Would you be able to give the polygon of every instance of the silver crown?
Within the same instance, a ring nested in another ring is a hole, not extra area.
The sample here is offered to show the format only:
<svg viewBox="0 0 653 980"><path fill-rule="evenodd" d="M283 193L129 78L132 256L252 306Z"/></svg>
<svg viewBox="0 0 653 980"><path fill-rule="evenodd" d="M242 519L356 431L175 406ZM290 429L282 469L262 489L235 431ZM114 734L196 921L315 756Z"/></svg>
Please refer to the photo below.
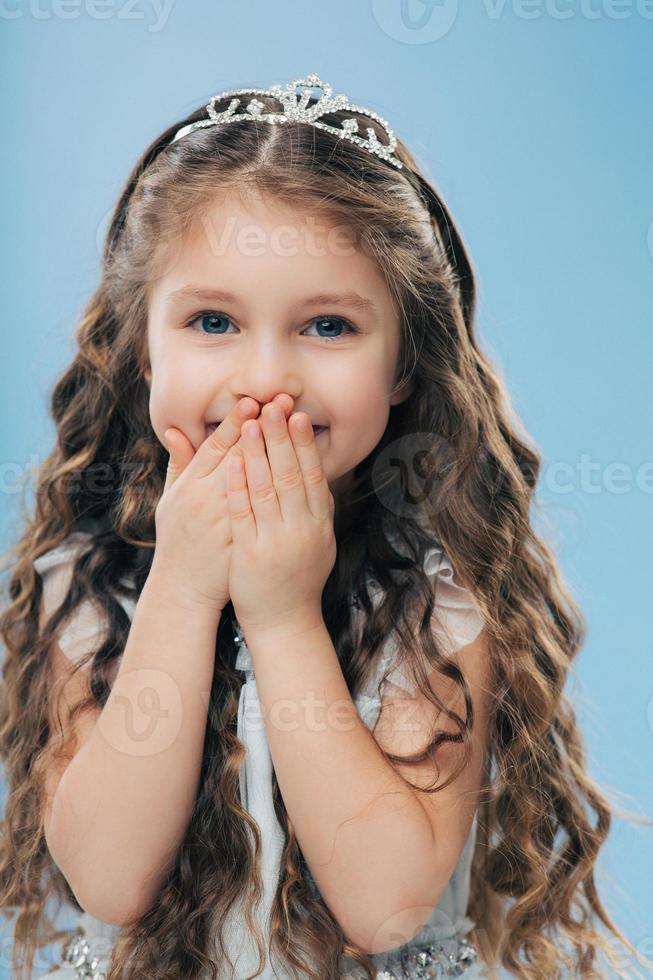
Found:
<svg viewBox="0 0 653 980"><path fill-rule="evenodd" d="M244 89L220 92L212 97L206 108L209 118L191 123L178 130L171 143L198 129L216 125L224 125L244 119L267 122L271 124L284 124L288 122L300 122L309 124L355 143L400 169L404 166L393 154L397 142L394 133L386 121L377 114L365 108L351 104L344 94L332 96L332 88L315 74L311 74L306 78L293 81L284 88L277 84L267 90L259 89ZM358 120L354 117L344 120L341 126L336 126L320 121L321 117L342 109L364 115L378 122L384 130L388 139L387 144L379 141L372 127L367 127L367 137L357 135L359 127ZM241 101L240 96L254 96L259 95L273 96L280 101L284 112L272 112L256 98L251 98L245 111L235 112ZM314 106L307 107L313 87L321 89L322 93ZM229 107L219 113L215 107L217 102L232 96ZM303 92L298 96L297 89L301 85Z"/></svg>

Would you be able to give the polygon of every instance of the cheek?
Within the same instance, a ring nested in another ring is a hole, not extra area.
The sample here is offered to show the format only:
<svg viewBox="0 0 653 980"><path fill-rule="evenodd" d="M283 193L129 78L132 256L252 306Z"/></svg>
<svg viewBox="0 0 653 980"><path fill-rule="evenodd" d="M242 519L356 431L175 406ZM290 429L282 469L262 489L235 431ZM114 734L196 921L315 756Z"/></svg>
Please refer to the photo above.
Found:
<svg viewBox="0 0 653 980"><path fill-rule="evenodd" d="M389 401L388 388L379 372L375 373L368 369L360 371L350 383L339 386L339 394L335 414L345 423L349 423L363 429L368 430L382 424L382 420L387 414Z"/></svg>
<svg viewBox="0 0 653 980"><path fill-rule="evenodd" d="M338 444L358 462L372 451L382 438L389 420L389 399L387 390L383 384L376 384L368 379L362 383L360 377L358 383L343 390L343 396L339 401L334 413L334 424L340 436Z"/></svg>
<svg viewBox="0 0 653 980"><path fill-rule="evenodd" d="M202 384L203 375L207 374L202 363L201 359L184 356L172 348L167 356L156 360L152 365L152 382L151 389L153 397L160 400L165 398L174 399L181 399L192 396Z"/></svg>
<svg viewBox="0 0 653 980"><path fill-rule="evenodd" d="M171 358L152 365L152 380L150 388L149 407L153 427L161 438L167 426L186 424L203 411L201 375L193 365L181 358L175 359Z"/></svg>

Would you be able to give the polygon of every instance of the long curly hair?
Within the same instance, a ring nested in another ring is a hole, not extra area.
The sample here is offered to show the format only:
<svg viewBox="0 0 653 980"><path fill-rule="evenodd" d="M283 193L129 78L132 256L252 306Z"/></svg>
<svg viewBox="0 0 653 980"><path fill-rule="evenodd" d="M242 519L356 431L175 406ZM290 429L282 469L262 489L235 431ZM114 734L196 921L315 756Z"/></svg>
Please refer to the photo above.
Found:
<svg viewBox="0 0 653 980"><path fill-rule="evenodd" d="M560 977L570 967L583 977L601 976L597 953L616 963L601 924L640 958L612 921L596 893L595 866L615 809L588 775L583 742L564 683L585 636L586 623L559 574L552 550L532 529L529 514L540 470L540 454L519 428L498 373L476 343L475 278L466 247L444 201L401 140L395 151L403 170L316 127L247 121L203 128L172 144L180 126L206 117L203 107L170 126L148 147L126 181L106 235L100 282L77 325L75 357L53 387L50 404L57 445L36 470L34 516L23 511L24 533L8 554L13 563L0 629L5 646L0 708L0 745L8 787L0 855L0 906L14 917L14 966L19 980L29 975L37 947L64 937L45 912L48 898L81 907L47 850L43 829L43 772L68 750L65 732L49 731L50 651L60 629L80 603L90 597L105 611L111 630L88 656L91 695L75 709L107 703L112 668L126 645L130 623L118 597L137 598L147 578L156 545L154 513L165 482L167 454L154 434L148 407L146 326L149 290L183 236L217 196L250 189L353 230L357 245L375 259L402 317L396 384L412 383L410 396L391 408L387 429L375 450L358 464L335 514L338 554L323 593L323 614L352 697L378 658L385 639L395 629L416 683L458 726L456 736L436 728L427 753L405 758L384 753L389 762L420 762L451 737L465 748L455 779L469 757L474 720L469 685L455 658L444 654L431 627L437 598L422 565L435 539L442 545L485 617L493 680L490 738L479 806L469 912L477 925L471 935L490 969L499 964L526 980ZM221 929L233 904L245 897L263 967L265 944L251 913L260 892L259 829L239 799L238 773L245 749L235 733L242 673L235 668L234 611L230 602L220 616L199 789L183 842L152 909L122 930L112 950L109 980L149 977L217 978L226 959ZM321 980L342 977L342 955L350 956L370 979L376 974L370 957L351 943L315 889L273 775L275 810L285 836L281 877L274 900L270 949L291 976ZM45 623L38 622L42 583L33 562L75 530L91 527L91 546L78 557L66 599ZM449 712L429 685L427 673L435 667L464 691L467 717ZM365 614L357 631L349 597L357 593ZM383 601L375 607L368 593L368 577L381 586ZM415 453L426 493L414 493ZM259 97L271 110L278 107L273 97ZM338 111L331 120L340 122L352 112ZM107 474L100 487L88 474Z"/></svg>

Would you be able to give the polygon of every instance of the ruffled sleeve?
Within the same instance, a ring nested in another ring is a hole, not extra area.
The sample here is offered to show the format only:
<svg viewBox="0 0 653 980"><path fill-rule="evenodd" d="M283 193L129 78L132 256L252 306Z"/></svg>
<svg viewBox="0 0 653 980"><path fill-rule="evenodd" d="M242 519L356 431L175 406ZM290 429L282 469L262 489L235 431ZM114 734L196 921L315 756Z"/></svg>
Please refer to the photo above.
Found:
<svg viewBox="0 0 653 980"><path fill-rule="evenodd" d="M484 619L471 592L455 580L452 563L439 543L428 551L425 559L424 570L433 584L435 597L432 625L434 637L445 655L450 655L474 640L483 629ZM401 664L397 663L399 651L397 634L393 632L386 641L376 673L360 696L360 706L368 711L370 717L374 717L373 704L376 696L375 687L385 672L391 667L382 690L382 697L414 695L416 686ZM372 586L370 599L375 606L381 602L381 590Z"/></svg>
<svg viewBox="0 0 653 980"><path fill-rule="evenodd" d="M433 633L444 654L449 656L476 639L483 627L485 621L471 592L465 587L456 582L452 562L439 544L428 553L425 563L425 571L433 583L435 591L435 604L432 622ZM395 665L388 676L386 694L391 694L392 688L400 687L404 692L415 693L415 683L407 677L400 665ZM396 651L391 642L388 656L394 657Z"/></svg>
<svg viewBox="0 0 653 980"><path fill-rule="evenodd" d="M92 536L86 532L78 531L71 533L60 545L37 558L33 564L43 581L43 603L45 616L50 617L61 605L70 587L74 565L77 558L88 546ZM108 636L109 628L104 611L90 599L85 599L77 607L61 629L58 639L59 647L69 660L77 662L92 649L97 649ZM121 604L131 619L135 606L133 600L121 597Z"/></svg>

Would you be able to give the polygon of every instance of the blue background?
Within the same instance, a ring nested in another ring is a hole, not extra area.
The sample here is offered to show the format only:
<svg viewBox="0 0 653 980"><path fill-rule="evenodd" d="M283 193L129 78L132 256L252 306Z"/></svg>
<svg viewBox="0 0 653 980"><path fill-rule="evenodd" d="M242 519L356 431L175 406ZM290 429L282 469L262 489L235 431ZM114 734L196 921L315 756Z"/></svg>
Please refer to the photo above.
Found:
<svg viewBox="0 0 653 980"><path fill-rule="evenodd" d="M468 243L479 278L479 340L504 377L515 409L544 456L534 522L556 551L564 579L589 620L589 634L569 685L587 741L590 772L617 803L634 813L653 815L653 652L651 639L653 458L651 451L651 398L653 267L653 141L651 137L653 5L649 0L532 0L459 4L445 0L304 3L168 2L164 9L144 0L105 0L103 8L87 0L2 0L0 18L2 54L0 73L4 153L0 164L5 217L0 266L4 304L2 342L2 550L18 537L20 495L14 482L46 457L55 437L47 406L53 382L72 356L74 329L86 299L97 282L101 242L114 201L136 158L159 131L222 89L285 83L313 72L387 119L441 189ZM599 888L609 911L634 944L653 958L652 830L617 819L599 859ZM8 975L10 940L5 934L1 969Z"/></svg>

